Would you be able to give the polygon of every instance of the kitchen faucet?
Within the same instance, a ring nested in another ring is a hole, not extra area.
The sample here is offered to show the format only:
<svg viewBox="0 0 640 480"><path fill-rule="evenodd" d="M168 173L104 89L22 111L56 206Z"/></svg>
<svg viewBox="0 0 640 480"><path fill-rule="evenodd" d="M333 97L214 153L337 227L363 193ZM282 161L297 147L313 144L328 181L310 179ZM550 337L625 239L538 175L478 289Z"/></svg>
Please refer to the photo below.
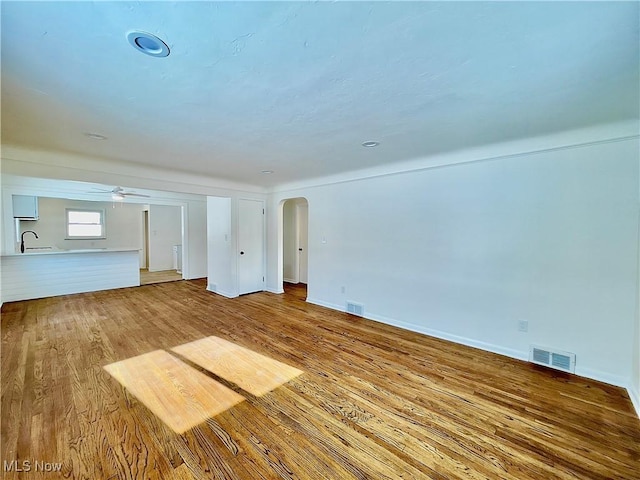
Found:
<svg viewBox="0 0 640 480"><path fill-rule="evenodd" d="M21 242L20 249L21 253L24 253L25 249L24 240L24 235L27 233L32 233L35 237L37 239L39 238L35 231L24 231L21 235Z"/></svg>

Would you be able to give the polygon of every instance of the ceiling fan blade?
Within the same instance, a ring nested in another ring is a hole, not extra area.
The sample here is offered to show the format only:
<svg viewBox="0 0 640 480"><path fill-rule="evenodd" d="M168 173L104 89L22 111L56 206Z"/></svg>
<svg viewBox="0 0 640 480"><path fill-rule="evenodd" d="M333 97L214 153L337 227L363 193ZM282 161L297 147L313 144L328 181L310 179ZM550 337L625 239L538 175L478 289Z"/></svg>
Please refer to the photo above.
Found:
<svg viewBox="0 0 640 480"><path fill-rule="evenodd" d="M133 196L149 198L150 196L148 195L129 192L119 192L124 196Z"/></svg>
<svg viewBox="0 0 640 480"><path fill-rule="evenodd" d="M145 194L141 194L133 192L129 192L125 191L122 187L117 186L110 190L104 190L92 187L91 191L87 191L86 193L95 194L110 194L114 200L121 200L125 198L123 197L130 196L134 196L138 197L149 198L150 196Z"/></svg>

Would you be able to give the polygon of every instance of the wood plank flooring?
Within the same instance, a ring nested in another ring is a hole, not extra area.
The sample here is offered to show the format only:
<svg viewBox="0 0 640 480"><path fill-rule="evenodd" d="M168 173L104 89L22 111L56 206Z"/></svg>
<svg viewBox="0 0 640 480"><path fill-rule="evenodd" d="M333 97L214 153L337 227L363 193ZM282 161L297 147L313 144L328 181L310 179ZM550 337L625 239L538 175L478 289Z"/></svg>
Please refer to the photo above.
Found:
<svg viewBox="0 0 640 480"><path fill-rule="evenodd" d="M104 367L113 377L175 432L182 433L215 416L244 400L242 396L204 374L193 369L163 350L158 350L110 364Z"/></svg>
<svg viewBox="0 0 640 480"><path fill-rule="evenodd" d="M5 471L3 478L135 479L508 479L640 479L640 423L624 390L307 304L301 287L288 286L286 295L260 293L229 300L206 291L204 280L168 283L5 304L2 308L2 404L2 461L32 462L30 472ZM181 434L175 432L105 370L104 366L160 350L246 399ZM212 335L300 370L304 373L260 397L178 355L171 349ZM34 472L35 462L62 463L61 472Z"/></svg>
<svg viewBox="0 0 640 480"><path fill-rule="evenodd" d="M274 390L283 384L304 373L300 370L218 337L211 336L200 340L172 348L173 352L203 368L213 374L235 384L245 391L255 396L261 396Z"/></svg>
<svg viewBox="0 0 640 480"><path fill-rule="evenodd" d="M145 285L157 283L169 282L182 280L182 274L178 273L174 270L159 271L155 272L150 272L146 269L140 269L140 284Z"/></svg>

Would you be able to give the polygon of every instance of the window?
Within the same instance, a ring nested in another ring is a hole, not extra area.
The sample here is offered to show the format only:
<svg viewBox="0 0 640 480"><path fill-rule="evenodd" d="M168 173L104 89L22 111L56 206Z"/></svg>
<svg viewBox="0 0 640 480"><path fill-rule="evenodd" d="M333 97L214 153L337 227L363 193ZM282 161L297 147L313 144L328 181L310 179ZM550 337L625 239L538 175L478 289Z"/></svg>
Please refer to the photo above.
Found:
<svg viewBox="0 0 640 480"><path fill-rule="evenodd" d="M66 209L66 230L68 239L104 238L106 238L105 231L105 224L104 222L105 214L104 210L92 210Z"/></svg>

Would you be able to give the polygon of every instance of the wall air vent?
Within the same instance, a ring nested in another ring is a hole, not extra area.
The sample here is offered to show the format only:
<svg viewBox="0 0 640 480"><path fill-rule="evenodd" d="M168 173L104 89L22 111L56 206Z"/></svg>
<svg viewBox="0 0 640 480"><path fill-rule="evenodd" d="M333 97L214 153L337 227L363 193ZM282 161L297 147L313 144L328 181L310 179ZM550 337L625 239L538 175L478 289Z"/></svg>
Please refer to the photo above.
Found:
<svg viewBox="0 0 640 480"><path fill-rule="evenodd" d="M348 313L358 316L362 317L364 312L364 306L360 304L358 304L351 302L347 302L346 307L347 314Z"/></svg>
<svg viewBox="0 0 640 480"><path fill-rule="evenodd" d="M542 347L531 345L530 349L529 360L530 362L570 373L575 373L576 354L552 349L546 347Z"/></svg>

